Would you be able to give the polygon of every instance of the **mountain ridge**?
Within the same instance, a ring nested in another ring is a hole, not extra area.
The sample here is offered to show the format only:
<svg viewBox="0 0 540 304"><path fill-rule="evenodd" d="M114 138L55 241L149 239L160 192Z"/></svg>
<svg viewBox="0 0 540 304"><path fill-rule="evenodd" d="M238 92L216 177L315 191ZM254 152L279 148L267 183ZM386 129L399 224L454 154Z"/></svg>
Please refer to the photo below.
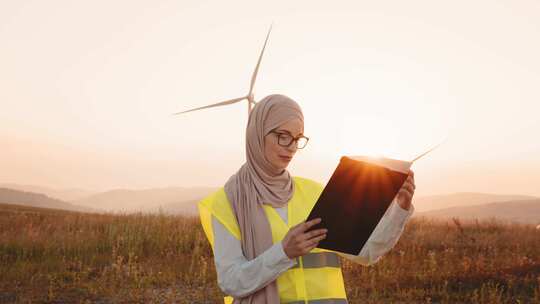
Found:
<svg viewBox="0 0 540 304"><path fill-rule="evenodd" d="M98 212L95 209L77 205L54 198L52 198L44 194L26 191L22 191L13 189L0 187L0 203L13 204L25 206L59 209L65 210L87 212Z"/></svg>

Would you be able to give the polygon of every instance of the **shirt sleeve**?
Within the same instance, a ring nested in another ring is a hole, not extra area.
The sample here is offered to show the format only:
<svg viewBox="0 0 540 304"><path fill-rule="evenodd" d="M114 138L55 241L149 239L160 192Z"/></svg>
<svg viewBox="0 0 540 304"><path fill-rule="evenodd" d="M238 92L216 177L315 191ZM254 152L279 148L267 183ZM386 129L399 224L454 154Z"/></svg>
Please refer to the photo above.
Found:
<svg viewBox="0 0 540 304"><path fill-rule="evenodd" d="M404 210L397 202L395 198L381 219L364 246L358 255L352 255L344 253L337 253L341 256L356 263L368 266L375 264L378 260L394 247L401 235L407 222L414 211L414 207L411 203L409 210Z"/></svg>
<svg viewBox="0 0 540 304"><path fill-rule="evenodd" d="M218 285L224 293L237 298L245 297L264 287L277 278L280 274L296 264L296 259L291 259L285 254L281 242L276 243L254 259L248 261L243 254L240 241L233 236L215 217L212 217L212 224L214 236L214 259L217 272Z"/></svg>

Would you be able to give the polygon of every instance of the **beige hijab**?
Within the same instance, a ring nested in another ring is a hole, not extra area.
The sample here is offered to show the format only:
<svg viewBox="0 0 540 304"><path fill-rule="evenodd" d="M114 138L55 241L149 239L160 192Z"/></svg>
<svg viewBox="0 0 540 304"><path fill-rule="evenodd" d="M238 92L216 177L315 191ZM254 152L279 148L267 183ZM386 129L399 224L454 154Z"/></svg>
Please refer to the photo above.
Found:
<svg viewBox="0 0 540 304"><path fill-rule="evenodd" d="M287 121L297 118L304 121L301 109L296 102L284 95L274 94L266 97L256 104L250 114L246 130L246 163L239 169L237 173L230 177L224 187L227 196L231 204L239 225L242 239L241 245L244 256L250 261L273 245L270 225L263 208L263 204L268 204L274 207L284 207L294 193L294 184L288 171L274 167L264 156L264 138L269 132ZM270 304L279 303L279 296L276 282L274 281L247 298L235 299L233 303L253 303L257 304L261 303Z"/></svg>

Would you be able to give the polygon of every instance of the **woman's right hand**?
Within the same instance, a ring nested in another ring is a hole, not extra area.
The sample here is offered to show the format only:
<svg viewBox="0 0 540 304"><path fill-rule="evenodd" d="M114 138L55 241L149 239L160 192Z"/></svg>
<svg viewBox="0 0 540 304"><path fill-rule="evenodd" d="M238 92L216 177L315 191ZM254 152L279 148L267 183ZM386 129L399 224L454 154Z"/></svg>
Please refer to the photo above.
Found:
<svg viewBox="0 0 540 304"><path fill-rule="evenodd" d="M326 237L327 229L318 229L307 232L305 231L313 226L321 222L321 218L317 218L307 222L303 222L291 228L286 235L282 241L282 244L284 251L289 258L292 259L306 254L316 247L320 241Z"/></svg>

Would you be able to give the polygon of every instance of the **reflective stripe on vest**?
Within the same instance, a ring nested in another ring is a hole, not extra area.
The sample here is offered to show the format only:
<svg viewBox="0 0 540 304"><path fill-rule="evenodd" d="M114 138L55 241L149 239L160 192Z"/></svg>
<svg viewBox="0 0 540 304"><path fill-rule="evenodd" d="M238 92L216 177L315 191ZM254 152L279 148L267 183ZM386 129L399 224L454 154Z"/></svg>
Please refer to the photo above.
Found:
<svg viewBox="0 0 540 304"><path fill-rule="evenodd" d="M319 299L315 300L308 300L307 302L303 301L288 302L287 304L306 304L304 303L313 304L348 304L348 301L345 299Z"/></svg>
<svg viewBox="0 0 540 304"><path fill-rule="evenodd" d="M303 263L303 267L306 268L331 267L340 267L340 261L336 253L330 252L316 252L314 253L309 253L303 256L302 257ZM296 268L300 267L300 263L298 258L296 258L297 264L291 268Z"/></svg>

